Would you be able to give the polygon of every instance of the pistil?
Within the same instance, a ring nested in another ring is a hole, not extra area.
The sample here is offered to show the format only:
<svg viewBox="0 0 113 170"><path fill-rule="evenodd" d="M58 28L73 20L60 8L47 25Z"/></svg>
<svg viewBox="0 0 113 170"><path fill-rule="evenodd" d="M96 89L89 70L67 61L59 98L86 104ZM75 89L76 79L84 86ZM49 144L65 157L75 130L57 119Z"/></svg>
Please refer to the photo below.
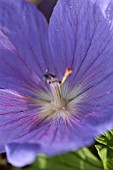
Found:
<svg viewBox="0 0 113 170"><path fill-rule="evenodd" d="M61 93L60 83L56 81L51 83L50 82L50 87L53 97L53 102L52 102L56 108L57 109L61 109L64 104L64 102L62 98Z"/></svg>

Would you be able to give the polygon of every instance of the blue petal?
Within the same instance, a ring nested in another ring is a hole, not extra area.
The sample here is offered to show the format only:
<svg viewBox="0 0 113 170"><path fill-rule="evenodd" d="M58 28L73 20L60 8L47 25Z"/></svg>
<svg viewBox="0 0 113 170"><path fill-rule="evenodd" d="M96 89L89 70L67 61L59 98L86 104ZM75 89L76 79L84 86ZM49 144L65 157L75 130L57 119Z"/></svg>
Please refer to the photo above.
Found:
<svg viewBox="0 0 113 170"><path fill-rule="evenodd" d="M112 21L112 17L106 16L105 13L109 6L110 9L109 14L113 9L112 3L107 1L103 1L79 0L59 0L53 12L50 22L49 29L49 33L50 45L54 62L53 64L56 69L56 71L62 77L65 71L66 67L74 69L71 75L68 79L70 87L71 88L78 86L81 86L82 91L79 95L84 96L82 102L77 102L77 108L79 111L81 118L80 118L88 127L88 125L92 127L91 129L81 125L81 121L80 122L81 129L84 128L84 131L88 133L92 132L92 138L104 132L109 129L113 126L113 90L113 36ZM80 138L85 137L82 132ZM83 141L83 147L84 145L84 139ZM76 148L78 144L76 142ZM75 136L77 135L75 132Z"/></svg>
<svg viewBox="0 0 113 170"><path fill-rule="evenodd" d="M79 76L82 75L91 63L95 60L95 64L97 60L97 62L101 62L103 58L102 56L108 53L112 52L112 30L110 30L111 26L111 22L105 18L102 12L98 3L93 3L89 0L84 1L82 0L77 1L75 0L66 1L60 0L55 7L50 21L49 30L49 36L51 49L54 62L53 63L53 67L57 69L57 74L59 73L61 77L62 77L65 71L66 67L72 67L74 71L73 70L74 74L71 76L73 77L77 76L74 80L75 84ZM99 61L95 58L99 55L98 59Z"/></svg>
<svg viewBox="0 0 113 170"><path fill-rule="evenodd" d="M104 16L105 17L109 19L111 19L112 18L113 20L113 15L112 8L113 4L112 0L91 0L92 3L97 4L100 8L100 9L102 12ZM111 16L111 14L112 14L112 15Z"/></svg>
<svg viewBox="0 0 113 170"><path fill-rule="evenodd" d="M30 159L29 161L29 157L24 160L23 158L22 162L21 164L20 158L22 158L22 151L24 151L24 155L28 155L32 154L32 158L34 159L35 158L37 154L44 154L48 156L52 156L63 152L71 151L77 149L78 149L84 145L87 146L93 142L92 136L92 132L96 133L95 132L95 131L91 126L83 125L83 128L78 127L76 126L74 130L65 126L62 120L58 122L60 123L58 124L55 122L59 120L55 120L53 123L53 121L47 124L41 124L43 125L39 128L34 130L20 138L13 140L6 144L6 150L8 157L9 162L14 165L20 167L25 166L27 161L28 164L32 163ZM84 133L84 128L89 129L90 127L91 133L89 130L88 133ZM29 146L29 150L27 150L27 146ZM34 149L32 148L36 148L34 153Z"/></svg>
<svg viewBox="0 0 113 170"><path fill-rule="evenodd" d="M43 77L43 75L48 67L49 60L48 59L50 56L49 52L48 37L48 25L45 19L42 15L32 3L29 3L23 0L18 1L12 0L6 1L6 0L0 2L0 62L0 87L3 88L7 88L19 90L19 88L26 87L26 84L30 84L28 85L33 87L37 85Z"/></svg>
<svg viewBox="0 0 113 170"><path fill-rule="evenodd" d="M99 91L101 96L103 93L106 97L105 101L109 99L110 103L110 97L108 97L108 93L112 97L112 91L113 83L112 85L113 66L112 68L113 62L112 52L113 46L113 31L111 27L111 22L106 18L104 16L100 9L98 2L97 4L87 0L85 1L81 0L77 1L76 0L64 1L62 0L57 3L52 16L49 28L49 34L51 49L53 53L54 59L55 60L54 64L57 70L63 76L66 67L72 67L73 71L71 75L69 80L72 87L76 86L76 84L81 85L83 92L89 90L88 94L90 94ZM100 100L101 101L104 99Z"/></svg>
<svg viewBox="0 0 113 170"><path fill-rule="evenodd" d="M35 161L35 157L37 152L37 149L38 151L40 147L39 146L35 144L33 145L25 143L26 144L21 145L17 144L8 144L6 147L7 156L8 162L12 164L17 167L22 167L32 163Z"/></svg>
<svg viewBox="0 0 113 170"><path fill-rule="evenodd" d="M0 152L4 152L5 150L5 144L9 141L13 140L13 139L21 137L31 131L31 129L33 130L35 126L35 122L38 118L38 115L36 107L33 108L33 104L29 98L23 95L21 95L16 92L10 90L4 89L6 90L0 90Z"/></svg>

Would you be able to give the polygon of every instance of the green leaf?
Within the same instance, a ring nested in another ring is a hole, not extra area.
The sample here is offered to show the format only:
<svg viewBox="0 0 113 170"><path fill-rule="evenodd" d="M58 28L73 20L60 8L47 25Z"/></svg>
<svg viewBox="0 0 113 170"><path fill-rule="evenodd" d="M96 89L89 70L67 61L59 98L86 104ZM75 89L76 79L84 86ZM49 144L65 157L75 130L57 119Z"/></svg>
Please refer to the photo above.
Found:
<svg viewBox="0 0 113 170"><path fill-rule="evenodd" d="M110 131L106 133L100 137L99 137L96 139L99 144L96 145L96 148L101 159L103 163L104 169L105 170L113 170L113 130Z"/></svg>
<svg viewBox="0 0 113 170"><path fill-rule="evenodd" d="M91 153L89 149L85 148L83 148L83 149L76 152L72 152L68 153L53 157L49 158L45 156L41 155L40 154L37 158L37 161L32 165L24 169L27 170L103 170L103 167L101 162Z"/></svg>

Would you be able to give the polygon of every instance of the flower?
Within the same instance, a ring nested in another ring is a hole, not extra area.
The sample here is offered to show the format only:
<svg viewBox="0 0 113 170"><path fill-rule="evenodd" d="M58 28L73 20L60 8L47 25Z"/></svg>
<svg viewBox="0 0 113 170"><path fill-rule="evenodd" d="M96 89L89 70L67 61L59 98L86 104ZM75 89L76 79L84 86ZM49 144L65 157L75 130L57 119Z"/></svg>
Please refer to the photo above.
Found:
<svg viewBox="0 0 113 170"><path fill-rule="evenodd" d="M106 0L102 1L86 0L59 0L55 7L51 17L49 26L41 13L36 8L33 4L22 0L1 0L0 3L0 152L7 152L7 157L9 162L17 167L21 167L31 163L35 160L36 155L40 153L50 156L64 152L78 149L81 147L90 145L94 142L94 138L111 128L113 124L113 30L112 26L113 12L112 14L113 4Z"/></svg>

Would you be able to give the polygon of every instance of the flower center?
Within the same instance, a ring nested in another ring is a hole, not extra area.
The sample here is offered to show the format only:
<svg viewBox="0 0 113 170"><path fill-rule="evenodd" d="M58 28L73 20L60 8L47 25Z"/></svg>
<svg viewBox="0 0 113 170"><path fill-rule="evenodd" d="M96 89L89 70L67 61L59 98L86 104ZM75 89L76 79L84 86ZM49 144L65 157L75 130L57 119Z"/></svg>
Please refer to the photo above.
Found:
<svg viewBox="0 0 113 170"><path fill-rule="evenodd" d="M45 86L45 90L37 90L35 93L35 98L33 98L33 102L36 104L37 108L38 114L41 120L44 119L49 120L53 118L61 118L65 120L72 119L72 117L78 115L77 107L79 102L83 99L83 95L79 95L81 92L81 85L77 85L71 89L67 87L69 87L67 83L64 83L68 76L72 73L72 69L69 69L67 68L61 81L60 82L56 76L49 73L49 71L46 71L46 73L44 76L47 86ZM49 85L49 89L48 87Z"/></svg>

